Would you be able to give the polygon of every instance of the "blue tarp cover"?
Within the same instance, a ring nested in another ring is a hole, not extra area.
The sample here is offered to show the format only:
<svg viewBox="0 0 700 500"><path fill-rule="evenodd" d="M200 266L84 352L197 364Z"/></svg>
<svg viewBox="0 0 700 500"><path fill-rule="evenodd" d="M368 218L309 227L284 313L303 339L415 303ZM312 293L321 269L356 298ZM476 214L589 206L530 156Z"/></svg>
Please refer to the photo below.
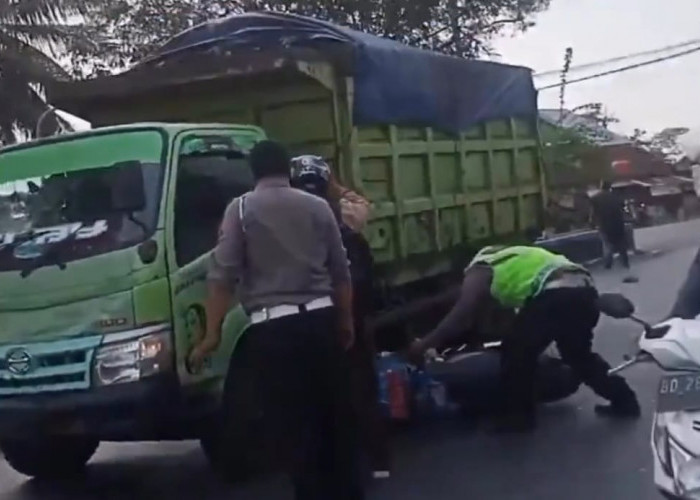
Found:
<svg viewBox="0 0 700 500"><path fill-rule="evenodd" d="M530 69L484 61L466 60L408 46L395 41L360 32L315 19L295 15L271 13L250 13L223 18L197 26L176 36L164 45L155 55L144 62L162 60L189 51L232 48L317 47L321 50L332 43L352 46L352 65L355 82L354 123L359 124L393 124L431 126L444 131L457 132L463 131L483 121L516 117L534 120L537 115L537 98Z"/></svg>

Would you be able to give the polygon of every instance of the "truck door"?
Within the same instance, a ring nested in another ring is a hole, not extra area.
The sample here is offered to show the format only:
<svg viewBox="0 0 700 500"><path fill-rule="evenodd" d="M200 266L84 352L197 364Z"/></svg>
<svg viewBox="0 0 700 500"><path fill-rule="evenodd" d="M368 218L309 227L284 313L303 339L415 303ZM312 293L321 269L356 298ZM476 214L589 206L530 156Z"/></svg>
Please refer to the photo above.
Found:
<svg viewBox="0 0 700 500"><path fill-rule="evenodd" d="M225 209L232 199L250 190L254 183L245 157L235 143L235 129L199 129L179 134L174 145L174 167L169 186L169 199L166 226L169 252L168 256L173 309L178 372L183 385L209 381L223 382L232 350L249 320L237 304L226 318L221 346L206 362L201 372L194 374L188 372L185 361L193 343L203 334L206 322L204 303L206 296L206 275L211 251L217 242L219 225Z"/></svg>

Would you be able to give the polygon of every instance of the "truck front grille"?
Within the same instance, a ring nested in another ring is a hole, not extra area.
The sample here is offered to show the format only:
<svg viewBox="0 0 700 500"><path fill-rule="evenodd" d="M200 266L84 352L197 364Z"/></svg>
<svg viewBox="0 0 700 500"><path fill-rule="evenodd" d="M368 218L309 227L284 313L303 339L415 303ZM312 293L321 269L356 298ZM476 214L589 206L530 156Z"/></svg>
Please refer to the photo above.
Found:
<svg viewBox="0 0 700 500"><path fill-rule="evenodd" d="M102 336L91 336L65 340L17 345L0 345L0 396L5 396L35 393L87 389L90 385L91 364L95 350L101 341Z"/></svg>

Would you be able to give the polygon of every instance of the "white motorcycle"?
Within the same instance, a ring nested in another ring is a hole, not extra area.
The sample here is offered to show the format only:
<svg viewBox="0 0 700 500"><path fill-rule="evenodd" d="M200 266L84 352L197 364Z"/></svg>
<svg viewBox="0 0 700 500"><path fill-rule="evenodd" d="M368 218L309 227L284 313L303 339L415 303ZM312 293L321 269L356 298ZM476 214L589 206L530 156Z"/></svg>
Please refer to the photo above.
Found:
<svg viewBox="0 0 700 500"><path fill-rule="evenodd" d="M700 499L700 317L690 320L673 318L652 326L634 316L634 307L629 300L619 294L602 294L600 298L600 309L604 314L617 318L628 318L642 325L643 331L638 340L638 351L635 355L628 357L624 363L610 370L612 375L640 362L655 362L664 372L657 391L657 407L654 415L651 442L653 451L655 484L664 496L671 499Z"/></svg>

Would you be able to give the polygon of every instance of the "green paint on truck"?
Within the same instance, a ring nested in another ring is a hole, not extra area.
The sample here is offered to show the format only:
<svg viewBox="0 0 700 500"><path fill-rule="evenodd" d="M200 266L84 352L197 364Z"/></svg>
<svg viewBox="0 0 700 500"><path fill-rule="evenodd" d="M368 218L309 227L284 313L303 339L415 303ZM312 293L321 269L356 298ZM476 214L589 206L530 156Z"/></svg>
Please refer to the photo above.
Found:
<svg viewBox="0 0 700 500"><path fill-rule="evenodd" d="M293 153L318 153L329 160L342 183L368 196L375 207L366 232L376 261L379 293L371 316L380 349L396 349L433 326L450 306L450 293L460 282L463 269L478 246L497 241L521 241L525 230L540 223L545 194L535 117L484 122L453 136L427 126L359 125L352 120L354 78L326 60L301 61L286 53L234 68L236 57L206 66L211 72L186 76L156 69L145 77L143 69L95 81L50 85L47 91L52 103L101 127L88 132L39 140L0 150L0 348L0 447L11 465L29 475L47 477L78 471L102 440L200 439L211 464L228 475L243 476L259 466L267 446L259 432L245 349L246 315L236 306L224 323L224 343L198 375L189 373L183 361L205 324L206 269L224 207L253 184L244 153L266 135L285 143Z"/></svg>
<svg viewBox="0 0 700 500"><path fill-rule="evenodd" d="M224 380L235 344L248 323L239 306L232 310L225 323L225 342L200 374L188 374L184 360L191 346L202 332L208 250L212 249L220 212L232 197L251 188L253 182L244 159L246 149L266 135L254 126L165 124L150 123L106 128L31 142L0 150L0 303L0 446L10 464L25 474L46 477L79 469L100 440L177 439L201 437L220 406ZM232 172L229 183L219 192L201 189L211 168ZM199 226L212 233L204 242L191 229ZM215 213L203 206L212 202ZM125 181L131 182L125 190L120 187ZM132 194L141 189L141 197Z"/></svg>

